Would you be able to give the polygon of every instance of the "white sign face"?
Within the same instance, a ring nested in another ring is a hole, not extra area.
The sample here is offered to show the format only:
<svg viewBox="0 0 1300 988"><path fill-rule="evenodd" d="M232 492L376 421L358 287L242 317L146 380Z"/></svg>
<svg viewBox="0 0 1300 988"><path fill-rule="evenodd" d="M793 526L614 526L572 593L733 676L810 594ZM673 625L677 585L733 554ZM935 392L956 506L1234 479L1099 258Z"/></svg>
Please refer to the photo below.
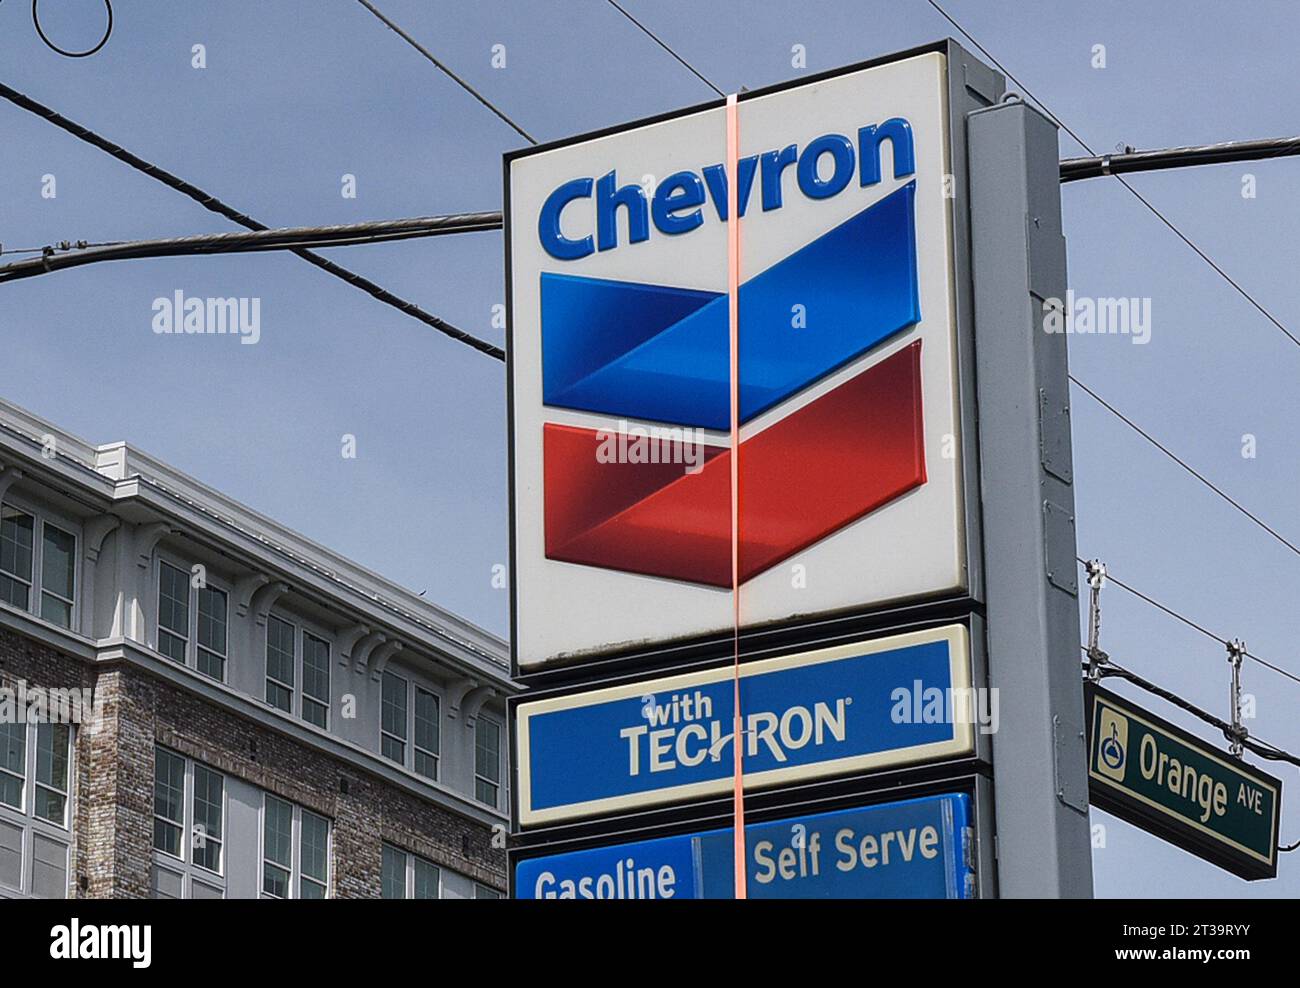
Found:
<svg viewBox="0 0 1300 988"><path fill-rule="evenodd" d="M952 195L945 57L928 53L739 101L737 192L740 216L739 337L739 606L742 625L755 626L962 590L967 585L951 224ZM514 642L520 670L732 629L730 338L728 304L726 108L718 107L512 158L508 171L512 405Z"/></svg>

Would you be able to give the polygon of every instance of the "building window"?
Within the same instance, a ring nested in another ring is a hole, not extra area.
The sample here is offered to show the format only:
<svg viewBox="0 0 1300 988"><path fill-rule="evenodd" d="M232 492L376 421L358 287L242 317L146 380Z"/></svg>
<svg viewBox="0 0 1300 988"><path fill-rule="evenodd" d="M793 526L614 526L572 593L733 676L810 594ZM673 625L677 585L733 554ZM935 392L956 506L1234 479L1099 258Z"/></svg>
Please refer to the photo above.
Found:
<svg viewBox="0 0 1300 988"><path fill-rule="evenodd" d="M224 591L207 586L198 589L197 659L196 664L198 671L219 681L224 681L227 649L227 620L228 598Z"/></svg>
<svg viewBox="0 0 1300 988"><path fill-rule="evenodd" d="M440 744L439 698L434 694L418 687L415 690L414 719L414 769L417 773L430 779L437 780Z"/></svg>
<svg viewBox="0 0 1300 988"><path fill-rule="evenodd" d="M26 772L26 725L15 723L0 723L0 804L22 811Z"/></svg>
<svg viewBox="0 0 1300 988"><path fill-rule="evenodd" d="M158 625L158 650L180 664L186 664L190 624L189 603L190 580L189 574L163 561L160 566Z"/></svg>
<svg viewBox="0 0 1300 988"><path fill-rule="evenodd" d="M441 871L439 867L418 855L410 854L392 845L383 843L382 850L381 896L385 899L439 899L441 890Z"/></svg>
<svg viewBox="0 0 1300 988"><path fill-rule="evenodd" d="M162 748L155 748L153 894L155 898L223 898L226 803L226 781L223 775L203 764Z"/></svg>
<svg viewBox="0 0 1300 988"><path fill-rule="evenodd" d="M194 643L194 668L199 672L224 683L228 650L228 593L206 583L196 587L190 573L165 561L160 561L158 607L158 651L182 665L189 664L191 642Z"/></svg>
<svg viewBox="0 0 1300 988"><path fill-rule="evenodd" d="M193 774L194 795L193 800L194 814L192 863L215 873L222 873L224 789L224 777L201 765L195 764Z"/></svg>
<svg viewBox="0 0 1300 988"><path fill-rule="evenodd" d="M66 898L68 890L68 828L72 748L72 728L65 724L35 723L0 723L0 887L42 898Z"/></svg>
<svg viewBox="0 0 1300 988"><path fill-rule="evenodd" d="M501 899L504 897L502 892L494 888L476 882L474 885L474 899Z"/></svg>
<svg viewBox="0 0 1300 988"><path fill-rule="evenodd" d="M298 629L288 621L273 615L268 618L266 650L266 700L268 704L287 713L293 714L296 693L297 645ZM301 690L300 711L302 720L327 730L330 699L330 644L324 639L304 630L301 634Z"/></svg>
<svg viewBox="0 0 1300 988"><path fill-rule="evenodd" d="M440 697L430 689L390 672L383 674L381 705L381 752L384 757L428 779L437 780L439 776L440 750ZM408 757L408 739L412 741Z"/></svg>
<svg viewBox="0 0 1300 988"><path fill-rule="evenodd" d="M275 616L270 616L267 625L266 656L266 700L269 705L292 714L295 677L295 648L296 630L293 625Z"/></svg>
<svg viewBox="0 0 1300 988"><path fill-rule="evenodd" d="M303 899L323 899L327 897L328 888L329 820L303 809L300 815L301 844L299 878L299 897Z"/></svg>
<svg viewBox="0 0 1300 988"><path fill-rule="evenodd" d="M387 844L383 844L382 849L381 898L386 899L406 899L407 854Z"/></svg>
<svg viewBox="0 0 1300 988"><path fill-rule="evenodd" d="M302 719L323 729L328 729L328 714L330 702L330 645L325 641L304 630L303 635L302 677Z"/></svg>
<svg viewBox="0 0 1300 988"><path fill-rule="evenodd" d="M65 628L72 628L75 602L76 537L46 520L12 506L0 506L0 601L26 611L34 611L43 619ZM34 603L32 590L39 583L40 598ZM41 551L38 558L34 550L38 534Z"/></svg>
<svg viewBox="0 0 1300 988"><path fill-rule="evenodd" d="M330 824L328 819L266 793L264 797L263 822L263 861L262 894L264 898L278 898L325 899L328 895L329 871Z"/></svg>
<svg viewBox="0 0 1300 988"><path fill-rule="evenodd" d="M498 807L501 773L500 726L496 723L481 715L476 720L475 769L476 798L481 802L494 807Z"/></svg>
<svg viewBox="0 0 1300 988"><path fill-rule="evenodd" d="M75 541L74 536L46 522L43 526L42 551L42 590L40 616L44 619L65 628L71 628L74 603Z"/></svg>
<svg viewBox="0 0 1300 988"><path fill-rule="evenodd" d="M33 578L33 542L35 521L33 516L8 506L0 506L0 600L25 611L30 608L30 591Z"/></svg>
<svg viewBox="0 0 1300 988"><path fill-rule="evenodd" d="M154 848L174 857L181 858L184 826L185 759L157 748L155 757L154 830Z"/></svg>
<svg viewBox="0 0 1300 988"><path fill-rule="evenodd" d="M381 713L381 755L401 765L406 765L407 715L408 708L407 703L408 681L392 673L384 672L382 680Z"/></svg>
<svg viewBox="0 0 1300 988"><path fill-rule="evenodd" d="M69 789L70 727L64 724L39 723L36 732L35 803L34 812L38 818L62 827L66 825L67 806Z"/></svg>

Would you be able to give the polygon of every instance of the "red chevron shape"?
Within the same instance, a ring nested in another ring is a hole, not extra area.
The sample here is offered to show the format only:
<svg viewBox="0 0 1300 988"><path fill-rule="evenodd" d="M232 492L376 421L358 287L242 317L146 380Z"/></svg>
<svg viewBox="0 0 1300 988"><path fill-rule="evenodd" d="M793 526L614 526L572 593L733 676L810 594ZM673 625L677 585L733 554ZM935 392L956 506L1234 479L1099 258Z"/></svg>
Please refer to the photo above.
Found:
<svg viewBox="0 0 1300 988"><path fill-rule="evenodd" d="M918 340L742 443L739 449L740 579L742 583L926 482ZM549 559L723 587L731 587L730 522L730 449L706 446L699 472L686 471L681 442L661 443L664 463L601 462L598 454L610 433L548 423L543 425L545 548Z"/></svg>

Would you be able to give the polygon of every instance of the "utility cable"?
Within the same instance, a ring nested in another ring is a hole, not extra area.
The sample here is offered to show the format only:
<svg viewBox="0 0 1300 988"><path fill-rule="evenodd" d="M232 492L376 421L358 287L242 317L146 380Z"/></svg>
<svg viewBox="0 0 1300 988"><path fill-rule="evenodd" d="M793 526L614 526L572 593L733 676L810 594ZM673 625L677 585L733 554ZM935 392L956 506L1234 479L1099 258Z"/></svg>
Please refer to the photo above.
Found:
<svg viewBox="0 0 1300 988"><path fill-rule="evenodd" d="M615 0L608 0L609 3L627 19L658 45L719 96L725 98L726 94L672 48Z"/></svg>
<svg viewBox="0 0 1300 988"><path fill-rule="evenodd" d="M250 230L265 231L268 227L237 210L196 186L145 160L52 109L0 82L0 97L41 118L167 186L186 195L206 208ZM504 350L462 330L354 272L309 250L299 247L292 251L306 261L452 338L499 360L504 360Z"/></svg>
<svg viewBox="0 0 1300 988"><path fill-rule="evenodd" d="M358 0L371 13L447 76L531 144L539 143L512 119L458 75L381 11L369 0Z"/></svg>
<svg viewBox="0 0 1300 988"><path fill-rule="evenodd" d="M1071 374L1069 379L1105 409L1149 442L1200 482L1283 545L1300 556L1300 547L1283 536L1277 531L1188 464L1168 448Z"/></svg>
<svg viewBox="0 0 1300 988"><path fill-rule="evenodd" d="M1262 304L1148 200L1121 176L1115 175L1116 179L1141 203L1193 251L1241 296L1296 345L1300 347L1300 339L1285 326ZM1096 155L1094 149L1078 134L1058 117L1012 73L934 0L926 1L972 44L1027 96L1059 127L1064 130L1091 155Z"/></svg>
<svg viewBox="0 0 1300 988"><path fill-rule="evenodd" d="M1115 577L1108 567L1105 573L1105 579L1148 604L1196 631L1226 647L1230 645L1230 640L1211 631L1204 626L1189 618L1145 593ZM1299 676L1249 651L1244 651L1242 654L1262 666L1300 685ZM1076 557L1078 562L1087 569L1088 563L1082 557Z"/></svg>
<svg viewBox="0 0 1300 988"><path fill-rule="evenodd" d="M0 283L12 281L103 261L146 258L291 250L306 247L333 247L376 244L414 238L501 229L502 215L498 212L482 212L325 226L295 227L246 232L236 232L91 245L81 240L74 246L65 242L60 246L61 254L53 246L38 250L44 256L15 262L0 267Z"/></svg>
<svg viewBox="0 0 1300 988"><path fill-rule="evenodd" d="M1300 136L1296 137L1222 142L1212 144L1137 151L1131 149L1121 153L1067 159L1060 161L1060 180L1062 184L1078 180L1119 174L1255 160L1300 155Z"/></svg>

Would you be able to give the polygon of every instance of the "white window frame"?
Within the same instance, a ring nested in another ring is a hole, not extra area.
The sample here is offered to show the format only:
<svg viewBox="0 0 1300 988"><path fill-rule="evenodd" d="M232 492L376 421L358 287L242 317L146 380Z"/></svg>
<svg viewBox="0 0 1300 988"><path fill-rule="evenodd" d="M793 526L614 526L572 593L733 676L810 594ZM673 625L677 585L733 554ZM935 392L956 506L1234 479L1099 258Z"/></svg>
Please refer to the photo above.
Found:
<svg viewBox="0 0 1300 988"><path fill-rule="evenodd" d="M506 894L495 888L480 882L476 881L473 884L474 893L472 898L477 899L496 899L498 900L506 898Z"/></svg>
<svg viewBox="0 0 1300 988"><path fill-rule="evenodd" d="M81 526L56 512L52 512L24 499L8 495L0 502L0 506L11 508L33 518L32 572L29 584L15 574L5 573L8 577L28 585L28 604L24 611L53 626L74 632L79 632L81 615L79 600L83 577L81 555L82 535ZM46 589L43 584L44 568L44 533L47 524L73 538L72 560L73 580L73 591L71 600ZM70 606L69 624L65 625L42 617L42 602L45 592ZM15 606L5 603L1 606Z"/></svg>
<svg viewBox="0 0 1300 988"><path fill-rule="evenodd" d="M155 745L155 767L151 801L156 801L157 769L156 760L160 751L182 761L184 767L182 785L179 857L154 845L153 823L157 820L156 806L150 817L150 836L153 866L181 879L181 898L193 899L192 890L195 881L219 893L225 899L228 865L230 821L229 816L230 778L229 774L161 745ZM194 861L194 851L199 830L195 810L195 768L201 768L218 776L222 781L222 800L221 811L222 835L216 842L220 844L220 870L214 871ZM161 818L174 825L179 821Z"/></svg>
<svg viewBox="0 0 1300 988"><path fill-rule="evenodd" d="M232 632L233 588L222 579L213 579L205 564L205 588L220 592L226 597L225 653L199 644L198 637L200 588L193 586L193 564L186 566L168 552L157 555L157 564L154 568L153 621L155 632L154 648L169 661L176 662L160 648L162 633L177 635L174 630L161 626L161 582L164 564L184 574L188 595L187 600L188 614L184 666L194 672L214 681L227 683L229 679L230 651ZM222 676L219 680L198 668L199 649L217 656L221 659Z"/></svg>
<svg viewBox="0 0 1300 988"><path fill-rule="evenodd" d="M74 784L76 777L76 753L77 727L71 724L56 726L66 726L68 730L67 787L64 793L64 810L62 824L35 815L36 768L38 731L44 724L29 722L24 725L24 772L21 808L15 808L6 803L0 803L0 819L22 831L22 845L19 877L20 887L0 886L23 895L32 895L32 872L35 854L35 839L37 835L63 845L65 854L65 899L72 883L71 851L72 836L70 823L74 796Z"/></svg>
<svg viewBox="0 0 1300 988"><path fill-rule="evenodd" d="M476 801L496 809L501 809L506 773L504 764L506 752L504 727L501 722L494 717L480 711L476 723L476 734L473 748L474 790L473 795ZM477 735L477 724L483 722L493 725L497 731L497 779L493 780L481 775L479 771ZM496 787L496 800L490 803L478 797L478 785L480 781Z"/></svg>
<svg viewBox="0 0 1300 988"><path fill-rule="evenodd" d="M268 618L266 632L262 642L264 677L262 701L272 709L292 716L317 729L329 731L331 724L332 691L334 684L332 664L335 648L333 637L318 626L282 611L272 610ZM293 666L295 681L292 686L271 676L269 666L269 640L271 619L282 621L293 629ZM308 636L324 644L326 649L325 671L328 681L328 695L323 700L305 693L306 665ZM270 682L290 691L290 707L287 711L272 704L266 696ZM325 722L322 727L307 718L308 703L317 704L324 708Z"/></svg>
<svg viewBox="0 0 1300 988"><path fill-rule="evenodd" d="M299 635L301 630L298 624L282 614L271 612L268 616L263 644L264 648L264 684L263 700L273 709L292 715L296 714L298 685L286 683L272 676L270 666L270 636L273 621L278 621L290 627L292 653L290 659L290 664L296 678L299 674ZM289 706L287 710L272 703L269 698L271 683L289 692Z"/></svg>
<svg viewBox="0 0 1300 988"><path fill-rule="evenodd" d="M329 731L332 723L332 694L334 686L334 676L332 665L335 653L335 645L332 636L306 623L301 623L299 627L296 642L298 654L296 669L299 681L298 686L299 719L313 727ZM323 643L326 649L325 671L328 685L327 694L324 700L307 694L305 689L306 679L305 663L307 654L306 643L307 636ZM325 722L323 726L317 725L306 718L307 702L324 706Z"/></svg>
<svg viewBox="0 0 1300 988"><path fill-rule="evenodd" d="M438 693L422 684L416 682L412 684L410 709L411 731L411 770L421 778L437 781L441 776L442 717L442 698ZM418 745L416 729L416 702L421 692L432 697L435 705L438 750L429 750ZM432 758L434 771L431 776L421 773L416 766L419 753Z"/></svg>
<svg viewBox="0 0 1300 988"><path fill-rule="evenodd" d="M386 761L402 767L423 781L436 782L441 780L443 763L442 744L445 736L444 723L444 697L442 691L429 679L411 671L405 667L388 668L384 675L391 675L405 683L406 713L405 724L406 738L400 738L384 730L383 723L383 694L381 681L380 700L380 754ZM417 750L434 758L434 773L432 777L415 770L417 749L415 725L417 691L422 691L434 698L437 707L438 751L421 748ZM404 744L402 762L389 758L383 751L383 741L387 736Z"/></svg>
<svg viewBox="0 0 1300 988"><path fill-rule="evenodd" d="M379 750L380 756L386 760L405 767L410 763L412 746L411 745L412 720L411 685L410 676L404 676L395 670L389 668L381 675L379 731L380 735ZM389 676L403 683L404 704L403 715L405 735L399 736L386 731L384 727L384 686ZM384 750L384 741L389 738L402 744L402 757L400 761L392 758Z"/></svg>
<svg viewBox="0 0 1300 988"><path fill-rule="evenodd" d="M382 855L384 846L403 855L405 860L404 871L404 900L414 900L416 863L419 861L436 870L438 876L437 891L437 899L444 899L444 881L445 869L425 856L417 854L389 841L382 841L381 846L381 897L382 895Z"/></svg>
<svg viewBox="0 0 1300 988"><path fill-rule="evenodd" d="M325 821L327 825L325 899L332 898L334 873L333 850L335 838L335 821L327 815L305 808L294 802L272 793L263 791L262 804L259 813L257 886L259 899L301 899L302 865L302 820L304 812ZM268 863L279 869L286 868L281 862L271 861L266 856L266 834L267 804L271 798L290 807L291 813L289 883L289 896L281 897L268 893L265 888L265 868ZM320 885L319 879L308 876L307 881Z"/></svg>

